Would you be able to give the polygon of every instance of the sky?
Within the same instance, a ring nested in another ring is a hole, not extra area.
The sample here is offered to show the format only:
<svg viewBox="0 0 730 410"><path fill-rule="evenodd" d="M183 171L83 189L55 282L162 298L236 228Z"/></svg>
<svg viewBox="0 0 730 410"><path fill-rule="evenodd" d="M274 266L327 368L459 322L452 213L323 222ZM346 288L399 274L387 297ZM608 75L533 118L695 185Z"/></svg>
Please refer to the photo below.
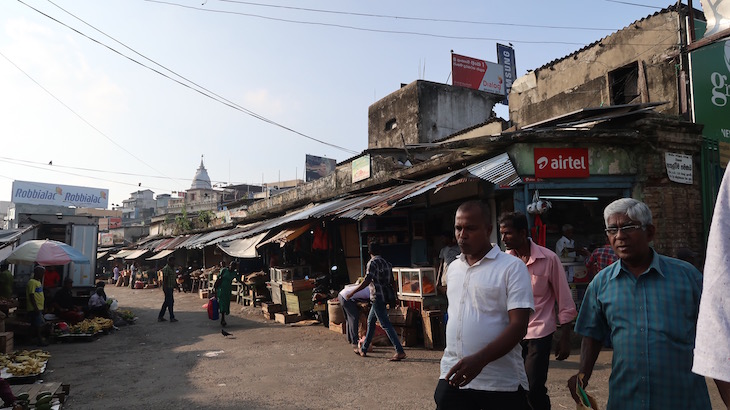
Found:
<svg viewBox="0 0 730 410"><path fill-rule="evenodd" d="M228 0L2 0L0 4L0 201L10 201L13 180L109 189L109 204L119 204L137 190L149 189L159 194L188 190L202 157L213 185L272 182L303 178L305 153L343 161L367 149L368 106L400 88L400 84L421 79L451 85L451 52L496 62L496 43L513 44L518 76L569 54L675 2L651 0L621 1L613 0L493 1L372 0L364 1L298 0L267 2ZM500 117L508 119L507 106L499 105L494 109Z"/></svg>

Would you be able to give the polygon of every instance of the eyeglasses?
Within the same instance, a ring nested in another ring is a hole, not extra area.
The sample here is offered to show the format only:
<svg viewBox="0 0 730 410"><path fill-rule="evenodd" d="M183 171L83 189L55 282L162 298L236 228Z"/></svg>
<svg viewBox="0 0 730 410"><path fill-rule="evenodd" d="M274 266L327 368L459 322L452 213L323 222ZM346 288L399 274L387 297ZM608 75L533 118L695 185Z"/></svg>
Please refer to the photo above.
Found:
<svg viewBox="0 0 730 410"><path fill-rule="evenodd" d="M645 225L636 224L638 225L628 225L620 227L609 227L605 229L606 234L611 236L615 236L621 231L627 234L630 234L640 229L644 229Z"/></svg>

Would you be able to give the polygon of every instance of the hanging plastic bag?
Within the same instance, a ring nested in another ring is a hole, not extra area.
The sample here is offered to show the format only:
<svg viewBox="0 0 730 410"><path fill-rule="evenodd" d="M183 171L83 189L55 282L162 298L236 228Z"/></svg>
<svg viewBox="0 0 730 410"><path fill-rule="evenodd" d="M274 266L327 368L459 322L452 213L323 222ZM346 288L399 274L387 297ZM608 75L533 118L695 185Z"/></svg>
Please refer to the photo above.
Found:
<svg viewBox="0 0 730 410"><path fill-rule="evenodd" d="M576 392L580 400L580 401L576 403L576 410L583 410L587 409L594 410L598 410L599 408L594 397L589 394L584 390L582 386L582 381L583 375L581 372L576 379Z"/></svg>
<svg viewBox="0 0 730 410"><path fill-rule="evenodd" d="M207 309L208 313L208 316L210 320L218 320L219 318L219 304L216 297L212 297L209 301Z"/></svg>

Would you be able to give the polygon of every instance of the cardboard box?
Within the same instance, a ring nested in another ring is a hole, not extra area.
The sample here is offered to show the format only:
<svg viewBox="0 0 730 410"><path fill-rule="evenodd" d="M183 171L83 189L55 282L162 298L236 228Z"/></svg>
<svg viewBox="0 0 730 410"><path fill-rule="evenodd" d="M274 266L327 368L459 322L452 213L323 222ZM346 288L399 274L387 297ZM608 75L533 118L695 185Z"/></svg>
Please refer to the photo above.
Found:
<svg viewBox="0 0 730 410"><path fill-rule="evenodd" d="M0 353L9 354L14 351L14 343L13 345L14 333L12 332L2 332L0 335Z"/></svg>
<svg viewBox="0 0 730 410"><path fill-rule="evenodd" d="M346 325L345 323L337 324L330 322L329 323L329 329L337 333L341 334L345 334L346 332Z"/></svg>

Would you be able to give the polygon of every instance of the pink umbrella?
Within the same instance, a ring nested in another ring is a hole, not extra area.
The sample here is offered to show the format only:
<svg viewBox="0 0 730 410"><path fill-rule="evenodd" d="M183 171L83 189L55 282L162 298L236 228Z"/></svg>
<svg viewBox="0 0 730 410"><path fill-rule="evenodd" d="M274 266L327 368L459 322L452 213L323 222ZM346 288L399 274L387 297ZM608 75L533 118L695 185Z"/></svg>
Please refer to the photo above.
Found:
<svg viewBox="0 0 730 410"><path fill-rule="evenodd" d="M45 240L33 240L27 241L18 246L6 259L8 263L19 264L28 264L37 263L42 266L63 265L67 264L71 262L82 264L90 264L89 259L79 251L69 245L62 242L47 239Z"/></svg>

